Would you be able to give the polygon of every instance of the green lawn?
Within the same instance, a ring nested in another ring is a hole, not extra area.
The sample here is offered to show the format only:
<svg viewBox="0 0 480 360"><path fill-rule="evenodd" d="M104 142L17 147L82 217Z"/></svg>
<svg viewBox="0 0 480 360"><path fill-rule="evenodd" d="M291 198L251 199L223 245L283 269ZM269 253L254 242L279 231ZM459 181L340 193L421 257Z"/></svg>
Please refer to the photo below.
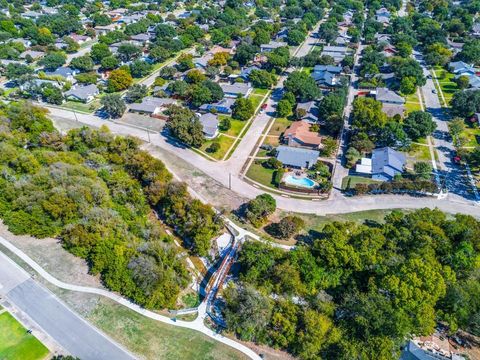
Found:
<svg viewBox="0 0 480 360"><path fill-rule="evenodd" d="M431 159L430 151L428 146L421 145L413 143L408 153L409 156L414 158L419 161L430 161Z"/></svg>
<svg viewBox="0 0 480 360"><path fill-rule="evenodd" d="M265 89L255 88L252 93L252 94L264 96L270 91L267 89Z"/></svg>
<svg viewBox="0 0 480 360"><path fill-rule="evenodd" d="M453 82L455 75L440 67L436 66L434 69L435 76L439 83L447 104L449 104L451 99L453 95L458 89L457 83Z"/></svg>
<svg viewBox="0 0 480 360"><path fill-rule="evenodd" d="M347 176L342 179L342 189L345 190L348 188L352 189L355 188L356 184L365 184L378 183L379 181L370 178L359 176Z"/></svg>
<svg viewBox="0 0 480 360"><path fill-rule="evenodd" d="M79 102L73 101L65 101L62 105L62 107L73 110L81 112L90 113L92 113L99 108L100 108L100 101L96 99L89 103L87 104Z"/></svg>
<svg viewBox="0 0 480 360"><path fill-rule="evenodd" d="M246 173L246 177L261 184L271 188L276 188L276 186L272 183L274 171L273 169L268 169L262 166L262 162L265 160L255 160L251 165Z"/></svg>
<svg viewBox="0 0 480 360"><path fill-rule="evenodd" d="M204 143L200 149L203 152L207 154L215 159L219 160L223 159L223 158L233 144L235 140L235 139L226 136L222 136L221 133L218 137L212 140L208 140ZM206 150L210 147L213 142L218 142L220 145L220 149L217 151L213 153Z"/></svg>
<svg viewBox="0 0 480 360"><path fill-rule="evenodd" d="M286 118L277 118L271 128L268 134L270 135L279 136L290 126L293 122L289 120Z"/></svg>
<svg viewBox="0 0 480 360"><path fill-rule="evenodd" d="M422 110L421 105L420 103L416 103L408 102L406 103L405 104L405 108L407 112L407 113L415 111L420 111Z"/></svg>
<svg viewBox="0 0 480 360"><path fill-rule="evenodd" d="M264 95L256 95L252 93L253 94L249 95L249 99L251 99L254 106L255 111L259 105L260 105L264 98Z"/></svg>
<svg viewBox="0 0 480 360"><path fill-rule="evenodd" d="M238 120L230 118L230 122L231 126L229 130L225 131L221 130L221 132L231 136L238 137L241 132L247 123L247 121ZM219 115L219 118L220 124L223 119L228 118L228 116L223 115Z"/></svg>
<svg viewBox="0 0 480 360"><path fill-rule="evenodd" d="M34 360L45 359L49 353L49 350L36 338L32 335L27 333L25 328L10 314L6 312L0 314L0 359L11 360Z"/></svg>
<svg viewBox="0 0 480 360"><path fill-rule="evenodd" d="M87 320L91 322L100 329L134 353L139 354L142 358L171 360L182 359L188 360L199 359L219 360L228 359L242 360L248 358L241 353L228 346L222 344L196 331L172 326L147 318L109 300L102 298L96 308L87 316Z"/></svg>
<svg viewBox="0 0 480 360"><path fill-rule="evenodd" d="M478 139L479 140L480 138L480 128L468 127L466 127L464 131L463 131L461 135L466 137L469 141L464 145L467 147L474 147L479 145Z"/></svg>

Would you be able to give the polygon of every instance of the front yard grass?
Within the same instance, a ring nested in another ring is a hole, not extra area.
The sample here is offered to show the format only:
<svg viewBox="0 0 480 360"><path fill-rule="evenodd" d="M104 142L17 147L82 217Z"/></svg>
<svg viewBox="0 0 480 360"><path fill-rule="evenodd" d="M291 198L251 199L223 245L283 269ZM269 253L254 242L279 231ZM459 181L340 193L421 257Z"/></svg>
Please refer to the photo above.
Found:
<svg viewBox="0 0 480 360"><path fill-rule="evenodd" d="M407 155L410 157L414 158L418 161L430 161L431 159L430 151L428 146L413 143Z"/></svg>
<svg viewBox="0 0 480 360"><path fill-rule="evenodd" d="M231 136L238 137L241 132L247 123L247 121L237 120L227 116L223 115L219 115L219 121L221 125L222 120L226 118L230 118L230 122L231 126L229 130L223 131L225 130L221 130L221 132Z"/></svg>
<svg viewBox="0 0 480 360"><path fill-rule="evenodd" d="M354 189L357 184L365 184L378 183L379 181L371 179L371 178L359 176L349 176L351 175L344 177L342 180L342 190L353 189Z"/></svg>
<svg viewBox="0 0 480 360"><path fill-rule="evenodd" d="M8 312L0 313L0 359L36 360L45 359L49 353L49 350L36 338L32 334L28 334L26 329Z"/></svg>
<svg viewBox="0 0 480 360"><path fill-rule="evenodd" d="M229 150L230 148L233 144L235 140L235 139L220 134L214 139L205 141L205 143L201 146L199 150L212 157L217 160L221 160ZM220 147L218 151L214 152L209 152L207 149L215 142L219 143Z"/></svg>
<svg viewBox="0 0 480 360"><path fill-rule="evenodd" d="M262 164L263 160L254 160L250 166L245 176L254 181L271 188L276 189L276 186L272 183L273 177L275 170L266 168Z"/></svg>
<svg viewBox="0 0 480 360"><path fill-rule="evenodd" d="M279 136L290 126L293 122L289 120L286 118L277 118L271 128L268 134L268 135Z"/></svg>
<svg viewBox="0 0 480 360"><path fill-rule="evenodd" d="M65 101L61 106L67 109L69 109L80 112L88 113L92 113L98 109L100 108L100 102L97 98L91 102L86 104L84 103L73 101Z"/></svg>
<svg viewBox="0 0 480 360"><path fill-rule="evenodd" d="M263 95L257 95L253 93L251 94L250 94L248 98L251 99L252 102L254 106L255 111L261 103L264 99L265 96Z"/></svg>
<svg viewBox="0 0 480 360"><path fill-rule="evenodd" d="M458 90L458 85L454 82L455 74L451 73L439 66L435 66L434 69L434 73L439 83L442 92L448 105L454 93Z"/></svg>
<svg viewBox="0 0 480 360"><path fill-rule="evenodd" d="M270 91L267 89L255 88L252 93L252 94L264 96Z"/></svg>
<svg viewBox="0 0 480 360"><path fill-rule="evenodd" d="M470 127L468 125L465 129L461 134L461 136L463 136L468 139L468 142L463 146L468 147L474 147L479 145L480 133L480 128Z"/></svg>

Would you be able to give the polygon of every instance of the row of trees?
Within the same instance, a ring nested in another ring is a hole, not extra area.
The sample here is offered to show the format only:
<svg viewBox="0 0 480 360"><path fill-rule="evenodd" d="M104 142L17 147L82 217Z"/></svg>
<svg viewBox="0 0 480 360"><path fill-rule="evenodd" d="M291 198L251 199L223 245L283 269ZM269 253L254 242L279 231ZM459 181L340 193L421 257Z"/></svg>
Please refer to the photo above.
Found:
<svg viewBox="0 0 480 360"><path fill-rule="evenodd" d="M480 303L474 299L480 298L480 291L477 260L480 253L480 222L471 216L458 214L451 218L438 210L423 209L406 214L396 210L386 216L384 222L363 224L334 222L326 224L322 230L311 234L311 245L300 245L288 252L259 242L246 242L240 252L238 261L240 268L239 282L227 288L224 295L226 303L225 316L228 329L244 340L251 341L286 350L302 359L334 358L339 359L365 358L370 359L398 359L401 346L410 334L427 335L433 331L437 320L446 321L453 332L460 327L478 335L480 327Z"/></svg>
<svg viewBox="0 0 480 360"><path fill-rule="evenodd" d="M176 247L159 222L152 215L152 209L184 239L185 245L198 255L206 255L211 241L222 225L212 208L190 197L184 184L174 182L163 163L139 148L139 142L132 138L115 137L106 129L94 130L86 128L72 130L65 136L55 131L44 110L25 103L1 106L3 137L0 160L4 175L0 179L0 214L10 231L16 234L29 234L39 238L58 237L68 251L87 260L92 274L99 274L106 286L149 308L173 307L180 291L188 285L190 277L185 267L182 253Z"/></svg>

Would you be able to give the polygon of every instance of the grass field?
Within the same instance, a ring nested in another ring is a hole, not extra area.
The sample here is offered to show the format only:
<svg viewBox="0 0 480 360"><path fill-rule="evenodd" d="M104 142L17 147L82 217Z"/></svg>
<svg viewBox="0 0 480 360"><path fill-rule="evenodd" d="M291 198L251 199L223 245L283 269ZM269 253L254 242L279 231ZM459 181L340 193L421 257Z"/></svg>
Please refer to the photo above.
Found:
<svg viewBox="0 0 480 360"><path fill-rule="evenodd" d="M370 178L359 176L347 176L342 179L342 189L345 190L348 188L352 188L351 189L355 188L356 184L364 184L377 183L379 182Z"/></svg>
<svg viewBox="0 0 480 360"><path fill-rule="evenodd" d="M88 113L92 113L98 109L100 108L100 100L96 99L91 102L91 103L87 104L79 102L73 101L65 101L62 105L63 108L74 110L80 112Z"/></svg>
<svg viewBox="0 0 480 360"><path fill-rule="evenodd" d="M427 161L431 160L431 157L429 147L424 145L421 145L413 143L408 153L408 156L412 157L419 161Z"/></svg>
<svg viewBox="0 0 480 360"><path fill-rule="evenodd" d="M223 131L225 130L221 130L221 132L227 134L227 135L237 137L241 132L247 123L247 121L238 120L230 118L230 122L231 126L229 130ZM228 118L228 116L223 115L219 115L219 118L220 124L223 119Z"/></svg>
<svg viewBox="0 0 480 360"><path fill-rule="evenodd" d="M479 145L478 139L479 141L480 137L480 128L469 127L467 126L461 135L466 137L469 141L464 145L467 147L474 147Z"/></svg>
<svg viewBox="0 0 480 360"><path fill-rule="evenodd" d="M111 300L101 299L95 309L87 316L87 320L91 322L100 329L134 353L140 354L143 358L172 360L181 359L189 360L198 359L221 360L226 359L239 360L247 359L243 354L200 333L195 331L171 326L142 316L120 305L114 304Z"/></svg>
<svg viewBox="0 0 480 360"><path fill-rule="evenodd" d="M32 335L27 333L26 330L12 315L7 312L0 313L0 359L11 360L36 360L45 359L49 353L49 350L36 338Z"/></svg>
<svg viewBox="0 0 480 360"><path fill-rule="evenodd" d="M405 96L405 102L406 100L405 106L407 113L409 112L416 111L420 111L421 109L421 101L418 97L417 91L413 94Z"/></svg>
<svg viewBox="0 0 480 360"><path fill-rule="evenodd" d="M276 186L272 184L274 170L266 168L262 165L263 160L257 160L253 161L246 174L248 178L261 184L271 188L276 188Z"/></svg>
<svg viewBox="0 0 480 360"><path fill-rule="evenodd" d="M293 122L289 120L286 118L277 118L271 128L268 134L269 135L280 136Z"/></svg>
<svg viewBox="0 0 480 360"><path fill-rule="evenodd" d="M455 75L438 66L434 67L434 73L440 85L441 90L443 94L448 105L454 93L458 90L458 86L453 80Z"/></svg>
<svg viewBox="0 0 480 360"><path fill-rule="evenodd" d="M258 95L265 96L268 92L270 90L266 89L255 88L252 93Z"/></svg>
<svg viewBox="0 0 480 360"><path fill-rule="evenodd" d="M226 136L222 136L222 134L220 134L216 139L210 140L205 141L205 142L200 149L201 151L218 160L222 160L225 155L233 144L235 140L235 139ZM218 151L214 152L208 152L207 148L208 149L214 141L220 144L220 148Z"/></svg>

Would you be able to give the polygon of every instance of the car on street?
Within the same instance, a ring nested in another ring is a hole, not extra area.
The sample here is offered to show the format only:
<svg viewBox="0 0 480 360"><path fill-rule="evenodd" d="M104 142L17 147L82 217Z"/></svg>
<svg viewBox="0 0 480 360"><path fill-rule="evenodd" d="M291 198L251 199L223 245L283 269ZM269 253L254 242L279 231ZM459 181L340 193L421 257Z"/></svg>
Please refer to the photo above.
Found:
<svg viewBox="0 0 480 360"><path fill-rule="evenodd" d="M432 89L432 92L433 94L437 94L437 90L436 89Z"/></svg>

